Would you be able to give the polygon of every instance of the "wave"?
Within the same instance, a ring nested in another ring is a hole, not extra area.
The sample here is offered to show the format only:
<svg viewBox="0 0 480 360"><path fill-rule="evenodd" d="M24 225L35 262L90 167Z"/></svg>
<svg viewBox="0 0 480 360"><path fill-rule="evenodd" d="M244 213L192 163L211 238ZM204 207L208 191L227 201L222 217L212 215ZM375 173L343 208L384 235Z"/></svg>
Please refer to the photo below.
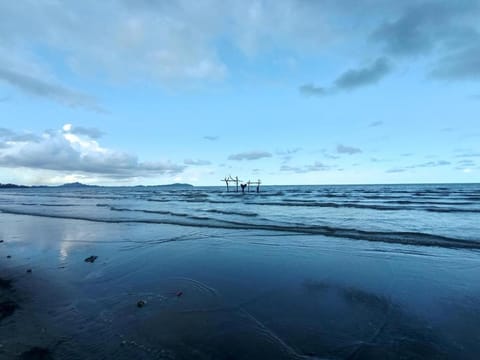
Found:
<svg viewBox="0 0 480 360"><path fill-rule="evenodd" d="M65 214L51 214L21 211L6 209L0 209L0 212L8 214L54 218L87 221L105 223L130 223L153 224L165 224L194 227L245 230L255 230L281 232L286 232L294 234L322 235L326 236L351 239L402 244L424 246L433 246L451 248L480 249L480 240L464 239L450 237L420 232L398 232L376 231L368 231L357 229L326 226L311 226L295 224L270 224L242 223L231 221L213 219L206 217L189 217L182 220L174 219L127 219L97 218L85 216L72 216Z"/></svg>
<svg viewBox="0 0 480 360"><path fill-rule="evenodd" d="M420 210L434 212L459 212L463 213L467 212L476 213L480 213L480 209L465 209L452 207L446 208L432 206L428 207L424 206L403 206L393 205L371 204L349 203L316 202L294 201L283 201L281 202L247 202L244 204L263 206L279 206L302 207L340 208L345 208L368 209L375 210L398 211L405 210L403 211Z"/></svg>
<svg viewBox="0 0 480 360"><path fill-rule="evenodd" d="M192 219L203 219L206 217L197 217L184 213L177 213L165 210L153 210L139 209L119 208L107 205L101 204L97 204L97 206L102 206L109 207L111 211L128 212L139 212L143 213L152 214L168 215L175 216L188 217ZM236 215L250 217L255 217L259 214L252 212L246 212L223 210L213 209L209 209L205 212L227 215Z"/></svg>
<svg viewBox="0 0 480 360"><path fill-rule="evenodd" d="M26 206L37 206L54 207L72 207L77 206L79 205L73 204L55 204L37 203L22 203L19 205Z"/></svg>
<svg viewBox="0 0 480 360"><path fill-rule="evenodd" d="M224 210L210 209L205 211L208 211L206 212L222 214L227 215L236 215L250 217L254 217L258 216L258 214L254 212L244 212L236 211Z"/></svg>
<svg viewBox="0 0 480 360"><path fill-rule="evenodd" d="M189 215L185 213L177 213L169 211L155 210L134 209L124 208L119 208L111 206L110 205L110 210L112 211L125 212L137 212L149 214L153 214L166 215L184 217L188 217Z"/></svg>
<svg viewBox="0 0 480 360"><path fill-rule="evenodd" d="M236 204L240 203L248 205L263 206L305 207L334 208L348 208L393 211L407 211L414 210L432 212L480 213L480 208L462 208L459 206L477 205L477 202L467 201L460 202L434 201L419 201L409 200L387 201L379 203L343 202L325 202L309 199L281 199L278 201L251 201L253 197L257 198L257 196L248 196L246 193L245 196L233 197L231 201L225 200L203 199L182 199L177 201L188 203L215 204ZM168 202L173 200L160 200L148 199L148 201ZM448 207L443 207L440 205L451 205Z"/></svg>

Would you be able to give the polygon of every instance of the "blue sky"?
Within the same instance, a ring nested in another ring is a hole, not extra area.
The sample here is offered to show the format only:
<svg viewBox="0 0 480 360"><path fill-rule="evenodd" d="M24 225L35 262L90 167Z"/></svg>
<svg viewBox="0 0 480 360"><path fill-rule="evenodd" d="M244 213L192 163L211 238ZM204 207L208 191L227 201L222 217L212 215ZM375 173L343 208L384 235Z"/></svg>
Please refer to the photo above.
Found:
<svg viewBox="0 0 480 360"><path fill-rule="evenodd" d="M462 182L480 182L480 44L480 1L396 1L364 0L350 1L267 0L127 1L24 1L0 3L0 183L53 184L75 181L95 184L118 185L188 182L197 185L218 185L225 175L238 175L244 180L260 178L266 184L308 184Z"/></svg>

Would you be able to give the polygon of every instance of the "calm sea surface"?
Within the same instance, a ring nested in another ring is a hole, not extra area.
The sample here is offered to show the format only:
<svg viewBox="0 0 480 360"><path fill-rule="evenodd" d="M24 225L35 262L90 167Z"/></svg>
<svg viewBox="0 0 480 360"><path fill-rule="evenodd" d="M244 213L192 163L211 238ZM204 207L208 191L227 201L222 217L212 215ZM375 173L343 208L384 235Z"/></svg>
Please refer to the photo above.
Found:
<svg viewBox="0 0 480 360"><path fill-rule="evenodd" d="M220 359L478 359L480 349L480 184L436 185L308 186L262 186L259 193L227 193L224 187L200 187L177 189L162 187L106 187L2 189L0 195L0 323L0 359L34 359L32 351L42 349L56 359ZM6 313L6 304L15 304L15 312ZM98 257L92 263L84 261L92 256Z"/></svg>
<svg viewBox="0 0 480 360"><path fill-rule="evenodd" d="M173 189L158 187L95 187L74 189L64 188L42 188L5 190L0 191L0 212L7 213L114 223L152 223L228 229L265 230L296 233L317 234L344 238L401 243L455 247L480 247L480 184L432 184L428 185L365 185L343 186L263 186L260 193L246 193L226 192L224 187L197 187L189 189Z"/></svg>

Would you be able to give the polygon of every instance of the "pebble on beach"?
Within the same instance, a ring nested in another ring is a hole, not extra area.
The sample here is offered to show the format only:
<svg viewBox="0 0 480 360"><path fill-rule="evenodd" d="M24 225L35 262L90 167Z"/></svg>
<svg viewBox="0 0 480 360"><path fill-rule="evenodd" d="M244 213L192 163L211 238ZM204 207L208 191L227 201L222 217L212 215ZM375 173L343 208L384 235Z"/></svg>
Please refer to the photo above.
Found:
<svg viewBox="0 0 480 360"><path fill-rule="evenodd" d="M93 255L88 257L83 261L92 263L99 257L97 256L93 256Z"/></svg>
<svg viewBox="0 0 480 360"><path fill-rule="evenodd" d="M26 272L28 273L32 273L32 269L27 269Z"/></svg>
<svg viewBox="0 0 480 360"><path fill-rule="evenodd" d="M138 307L140 308L145 306L147 302L144 300L139 300L137 303L137 307Z"/></svg>
<svg viewBox="0 0 480 360"><path fill-rule="evenodd" d="M11 258L11 255L9 255L5 256L9 259Z"/></svg>

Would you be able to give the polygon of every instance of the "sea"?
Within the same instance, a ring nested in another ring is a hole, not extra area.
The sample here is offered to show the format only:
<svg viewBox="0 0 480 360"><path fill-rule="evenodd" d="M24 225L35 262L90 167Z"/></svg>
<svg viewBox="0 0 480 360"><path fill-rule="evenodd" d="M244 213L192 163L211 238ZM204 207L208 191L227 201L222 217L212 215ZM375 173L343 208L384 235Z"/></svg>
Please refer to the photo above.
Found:
<svg viewBox="0 0 480 360"><path fill-rule="evenodd" d="M155 187L110 187L3 189L0 193L0 213L115 223L130 223L167 224L203 228L258 230L269 230L277 232L326 235L332 237L399 243L453 247L480 248L480 184L413 184L409 185L342 185L262 186L260 192L226 191L224 187L199 187L185 188Z"/></svg>
<svg viewBox="0 0 480 360"><path fill-rule="evenodd" d="M409 184L405 185L359 185L261 186L257 194L255 186L244 193L221 187L48 187L0 189L0 359L196 359L200 360L307 359L478 359L480 346L480 184Z"/></svg>

